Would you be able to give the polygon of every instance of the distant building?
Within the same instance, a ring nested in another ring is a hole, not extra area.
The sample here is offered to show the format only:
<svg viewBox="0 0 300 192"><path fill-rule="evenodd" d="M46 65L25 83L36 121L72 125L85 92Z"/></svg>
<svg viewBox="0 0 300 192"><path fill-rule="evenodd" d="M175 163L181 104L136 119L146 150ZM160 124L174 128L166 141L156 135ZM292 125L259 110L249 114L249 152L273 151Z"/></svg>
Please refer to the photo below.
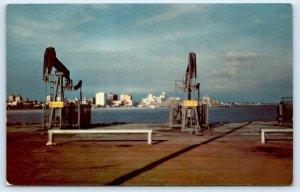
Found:
<svg viewBox="0 0 300 192"><path fill-rule="evenodd" d="M82 104L95 104L93 102L93 98L89 99L85 97L84 97L82 101Z"/></svg>
<svg viewBox="0 0 300 192"><path fill-rule="evenodd" d="M89 104L93 104L92 105L96 103L96 99L93 97L94 98L89 98L88 100Z"/></svg>
<svg viewBox="0 0 300 192"><path fill-rule="evenodd" d="M22 100L22 96L19 95L15 97L15 101L17 102L21 102Z"/></svg>
<svg viewBox="0 0 300 192"><path fill-rule="evenodd" d="M128 101L132 101L132 95L125 94L121 94L120 96L120 100L123 101L127 102Z"/></svg>
<svg viewBox="0 0 300 192"><path fill-rule="evenodd" d="M107 96L107 100L116 101L118 100L118 95L117 94L109 93Z"/></svg>
<svg viewBox="0 0 300 192"><path fill-rule="evenodd" d="M11 95L11 97L10 95L8 101L10 102L14 102L16 98L16 96L15 95Z"/></svg>
<svg viewBox="0 0 300 192"><path fill-rule="evenodd" d="M215 106L219 106L221 104L220 100L214 99L216 98L211 98L207 95L205 96L203 96L202 100L202 104L206 104L210 107Z"/></svg>
<svg viewBox="0 0 300 192"><path fill-rule="evenodd" d="M123 105L128 106L132 106L133 102L132 99L132 95L125 94L121 94L120 96L120 100L122 104Z"/></svg>
<svg viewBox="0 0 300 192"><path fill-rule="evenodd" d="M156 96L150 93L149 95L148 93L148 97L142 99L142 101L141 101L143 105L149 106L150 105L159 105L165 101L166 100L165 97L165 92L162 92L160 96Z"/></svg>
<svg viewBox="0 0 300 192"><path fill-rule="evenodd" d="M211 98L211 105L214 106L219 106L220 105L220 101L214 98Z"/></svg>
<svg viewBox="0 0 300 192"><path fill-rule="evenodd" d="M147 94L149 95L145 98L143 98L141 102L147 106L148 106L154 103L155 99L154 101L154 98L152 94Z"/></svg>
<svg viewBox="0 0 300 192"><path fill-rule="evenodd" d="M96 105L103 106L107 105L106 104L106 94L104 92L100 92L96 94Z"/></svg>
<svg viewBox="0 0 300 192"><path fill-rule="evenodd" d="M117 101L113 101L113 105L117 107L121 106L122 102L118 100Z"/></svg>
<svg viewBox="0 0 300 192"><path fill-rule="evenodd" d="M109 93L107 96L107 105L114 105L114 101L118 101L118 95L117 94Z"/></svg>
<svg viewBox="0 0 300 192"><path fill-rule="evenodd" d="M49 96L46 96L46 103L50 103L50 100L51 102L53 97L51 95L47 95Z"/></svg>
<svg viewBox="0 0 300 192"><path fill-rule="evenodd" d="M206 105L211 106L210 98L207 94L206 96L203 96L202 100L202 104L208 104Z"/></svg>

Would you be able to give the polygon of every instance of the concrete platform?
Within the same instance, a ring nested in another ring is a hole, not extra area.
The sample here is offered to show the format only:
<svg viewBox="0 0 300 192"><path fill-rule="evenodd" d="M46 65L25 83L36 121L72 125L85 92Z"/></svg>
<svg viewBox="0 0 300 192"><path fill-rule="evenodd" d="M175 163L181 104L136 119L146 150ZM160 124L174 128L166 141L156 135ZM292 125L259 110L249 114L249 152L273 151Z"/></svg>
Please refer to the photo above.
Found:
<svg viewBox="0 0 300 192"><path fill-rule="evenodd" d="M42 134L41 126L13 126L7 128L7 181L13 185L96 185L190 185L194 186L215 185L291 185L293 180L293 142L290 134L276 136L266 144L261 144L260 127L276 126L276 122L247 122L220 125L204 131L198 135L182 132L178 129L169 130L168 124L127 124L104 127L114 129L153 129L153 145L148 145L144 139L145 135L125 134L118 135L114 134L72 135L57 135L56 140L57 145L53 147L45 146L47 139L47 134ZM101 129L100 126L94 129Z"/></svg>

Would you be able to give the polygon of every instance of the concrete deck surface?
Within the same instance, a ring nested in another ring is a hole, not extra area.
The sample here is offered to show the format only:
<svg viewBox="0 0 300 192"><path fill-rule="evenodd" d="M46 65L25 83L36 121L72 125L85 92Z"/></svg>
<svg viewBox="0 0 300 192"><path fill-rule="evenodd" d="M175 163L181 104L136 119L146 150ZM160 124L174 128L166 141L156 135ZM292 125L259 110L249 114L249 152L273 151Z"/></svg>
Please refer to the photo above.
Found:
<svg viewBox="0 0 300 192"><path fill-rule="evenodd" d="M104 128L121 129L154 129L153 146L146 143L147 134L127 134L61 135L55 137L56 146L46 146L47 134L41 135L41 127L37 125L11 126L7 127L7 182L13 185L96 185L177 185L191 186L216 185L289 185L293 183L293 146L292 135L287 133L272 136L273 139L266 144L260 144L260 128L268 126L272 127L277 126L275 122L247 122L243 123L231 123L217 126L198 135L182 132L178 129L168 130L168 124L131 124L117 125Z"/></svg>

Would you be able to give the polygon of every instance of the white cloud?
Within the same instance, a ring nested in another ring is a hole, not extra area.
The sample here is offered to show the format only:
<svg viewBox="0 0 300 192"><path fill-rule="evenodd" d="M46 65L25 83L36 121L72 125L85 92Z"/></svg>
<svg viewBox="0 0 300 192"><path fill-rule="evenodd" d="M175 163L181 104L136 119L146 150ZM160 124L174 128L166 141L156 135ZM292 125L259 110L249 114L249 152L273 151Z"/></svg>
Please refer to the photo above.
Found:
<svg viewBox="0 0 300 192"><path fill-rule="evenodd" d="M230 66L238 68L248 68L254 67L259 64L259 60L265 56L261 54L256 52L236 52L230 51L225 54L225 57L227 61L227 65Z"/></svg>
<svg viewBox="0 0 300 192"><path fill-rule="evenodd" d="M22 26L18 25L14 25L14 27L13 25L11 29L13 34L13 35L18 36L20 36L24 38L32 37L33 35L33 34L32 30L28 30L27 28L23 28Z"/></svg>
<svg viewBox="0 0 300 192"><path fill-rule="evenodd" d="M263 24L263 21L261 19L257 18L254 20L255 25L256 24Z"/></svg>
<svg viewBox="0 0 300 192"><path fill-rule="evenodd" d="M232 77L236 75L237 75L238 70L236 69L238 68L232 67L226 67L222 69L217 69L210 72L211 77L212 76L223 77L225 78L228 77Z"/></svg>
<svg viewBox="0 0 300 192"><path fill-rule="evenodd" d="M261 54L254 52L248 51L250 52L232 51L228 51L225 55L226 58L236 58L241 57L245 58L250 57L256 57L261 55Z"/></svg>
<svg viewBox="0 0 300 192"><path fill-rule="evenodd" d="M15 37L24 38L32 37L36 36L37 33L35 32L43 30L46 31L53 31L58 29L56 24L53 26L49 24L46 22L42 22L35 20L30 20L26 18L20 16L16 16L12 23L8 23L11 27L12 32Z"/></svg>
<svg viewBox="0 0 300 192"><path fill-rule="evenodd" d="M149 24L166 21L175 18L190 14L203 12L203 9L198 6L196 6L192 4L186 4L184 5L170 5L166 11L162 12L162 13L148 18L140 21L139 24L146 25L144 24Z"/></svg>
<svg viewBox="0 0 300 192"><path fill-rule="evenodd" d="M259 69L265 56L265 55L252 51L227 51L224 55L220 57L220 60L225 61L221 63L221 67L215 67L210 69L209 76L214 78L210 78L209 83L211 85L216 89L220 89L235 90L248 88L255 89L260 82L253 76L258 75L260 79Z"/></svg>
<svg viewBox="0 0 300 192"><path fill-rule="evenodd" d="M71 23L69 22L68 24L70 28L72 28L82 25L82 24L90 22L96 19L96 18L91 16L87 16L87 17L82 18L78 20L76 20L72 23L71 21Z"/></svg>

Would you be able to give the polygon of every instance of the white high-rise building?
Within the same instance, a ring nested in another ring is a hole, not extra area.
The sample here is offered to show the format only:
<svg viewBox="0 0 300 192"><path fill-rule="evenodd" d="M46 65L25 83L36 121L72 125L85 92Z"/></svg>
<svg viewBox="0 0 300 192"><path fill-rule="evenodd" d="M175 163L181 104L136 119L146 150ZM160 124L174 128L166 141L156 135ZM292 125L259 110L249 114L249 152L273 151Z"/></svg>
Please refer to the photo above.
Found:
<svg viewBox="0 0 300 192"><path fill-rule="evenodd" d="M96 105L105 106L106 104L106 94L104 92L100 92L96 94Z"/></svg>
<svg viewBox="0 0 300 192"><path fill-rule="evenodd" d="M165 92L162 92L160 96L156 96L150 93L149 95L148 93L148 97L142 99L141 102L147 106L151 105L155 105L160 104L165 101Z"/></svg>

